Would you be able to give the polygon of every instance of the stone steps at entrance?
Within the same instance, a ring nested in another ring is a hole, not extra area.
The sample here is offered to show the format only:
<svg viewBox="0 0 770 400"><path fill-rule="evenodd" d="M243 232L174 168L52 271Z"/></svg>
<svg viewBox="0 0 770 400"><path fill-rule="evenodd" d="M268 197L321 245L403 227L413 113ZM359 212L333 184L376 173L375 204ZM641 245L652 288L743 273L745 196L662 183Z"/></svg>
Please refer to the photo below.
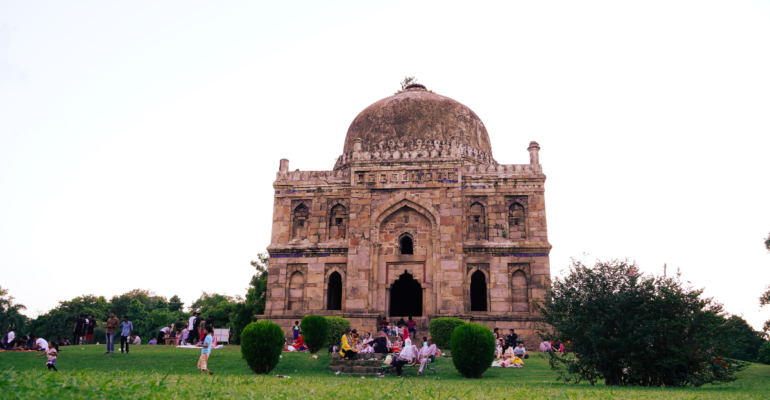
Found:
<svg viewBox="0 0 770 400"><path fill-rule="evenodd" d="M345 360L336 352L332 357L329 368L330 372L352 375L356 374L375 375L381 372L381 364L384 354L365 354L359 355L360 358L349 360ZM374 358L374 360L369 359Z"/></svg>

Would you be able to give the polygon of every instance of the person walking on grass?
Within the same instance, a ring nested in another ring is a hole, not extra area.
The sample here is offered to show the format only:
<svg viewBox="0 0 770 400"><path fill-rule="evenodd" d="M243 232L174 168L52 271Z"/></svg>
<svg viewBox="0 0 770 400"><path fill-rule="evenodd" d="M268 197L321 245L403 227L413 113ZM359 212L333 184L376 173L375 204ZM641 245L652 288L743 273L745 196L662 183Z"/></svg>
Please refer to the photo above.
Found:
<svg viewBox="0 0 770 400"><path fill-rule="evenodd" d="M124 343L125 345L125 351L127 355L129 352L129 347L130 343L129 338L130 335L133 330L133 326L129 319L127 315L123 317L123 322L120 324L119 329L121 332L121 354L123 354Z"/></svg>
<svg viewBox="0 0 770 400"><path fill-rule="evenodd" d="M41 354L36 355L36 357L47 355L47 361L46 365L49 371L53 370L58 372L58 369L54 366L58 356L58 345L55 341L51 341L48 348Z"/></svg>
<svg viewBox="0 0 770 400"><path fill-rule="evenodd" d="M93 314L92 314L88 316L88 324L86 327L86 336L85 334L86 340L86 344L92 344L93 340L94 330L97 325L97 323Z"/></svg>
<svg viewBox="0 0 770 400"><path fill-rule="evenodd" d="M111 311L109 315L109 319L107 320L105 330L106 334L107 350L104 354L110 354L114 353L114 345L115 329L119 326L120 322L118 318L116 318L114 311Z"/></svg>
<svg viewBox="0 0 770 400"><path fill-rule="evenodd" d="M209 370L207 366L208 359L210 354L213 340L213 327L210 325L205 327L206 336L203 342L201 353L198 363L197 367L201 370L204 375L207 373L210 375L213 375L213 371Z"/></svg>

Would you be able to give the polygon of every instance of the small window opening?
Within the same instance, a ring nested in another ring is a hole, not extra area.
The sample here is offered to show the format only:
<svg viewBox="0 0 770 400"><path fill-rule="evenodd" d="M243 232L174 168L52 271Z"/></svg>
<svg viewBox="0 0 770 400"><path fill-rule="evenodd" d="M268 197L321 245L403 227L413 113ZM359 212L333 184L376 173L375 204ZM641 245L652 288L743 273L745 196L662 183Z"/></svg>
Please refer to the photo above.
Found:
<svg viewBox="0 0 770 400"><path fill-rule="evenodd" d="M413 243L412 239L408 236L405 236L401 238L400 242L401 254L404 255L409 255L414 254L413 249Z"/></svg>
<svg viewBox="0 0 770 400"><path fill-rule="evenodd" d="M342 223L342 218L336 218L335 220L337 225L341 225Z"/></svg>

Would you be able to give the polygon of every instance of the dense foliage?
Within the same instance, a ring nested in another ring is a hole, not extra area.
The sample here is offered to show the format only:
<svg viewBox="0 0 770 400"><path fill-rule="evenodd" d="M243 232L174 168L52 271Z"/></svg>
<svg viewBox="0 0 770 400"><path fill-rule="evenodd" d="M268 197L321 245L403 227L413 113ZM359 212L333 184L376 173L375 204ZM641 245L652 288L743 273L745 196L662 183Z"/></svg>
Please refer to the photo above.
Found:
<svg viewBox="0 0 770 400"><path fill-rule="evenodd" d="M27 309L23 304L15 303L14 301L14 297L10 295L8 289L4 289L0 285L0 335L3 335L10 330L13 330L18 333L23 329L27 322L27 317L19 312L22 310Z"/></svg>
<svg viewBox="0 0 770 400"><path fill-rule="evenodd" d="M452 359L456 369L466 378L480 378L485 371L489 368L494 359L494 354L496 346L493 333L488 327L478 324L471 323L457 326L451 336Z"/></svg>
<svg viewBox="0 0 770 400"><path fill-rule="evenodd" d="M0 333L5 333L11 326L19 334L25 335L31 333L50 340L56 340L63 337L73 340L73 328L78 315L82 313L93 315L98 323L94 333L95 341L104 341L104 326L110 311L114 311L119 318L127 314L134 327L133 333L141 337L143 343L156 336L161 328L177 323L180 318L186 323L194 311L199 311L204 319L211 317L215 328L230 328L232 333L231 343L239 343L240 333L246 326L254 320L254 315L264 313L267 278L267 256L259 253L258 260L250 262L257 270L250 283L245 299L220 294L203 292L200 298L191 304L188 312L184 312L184 304L178 296L174 295L168 300L147 290L136 289L108 300L101 296L86 295L65 301L60 301L58 306L33 320L29 320L17 311L24 309L23 305L13 303L13 297L7 296L7 292L0 287Z"/></svg>
<svg viewBox="0 0 770 400"><path fill-rule="evenodd" d="M284 341L284 335L280 325L267 321L261 321L249 324L243 331L241 337L241 352L244 359L252 370L258 374L267 374L278 364L283 347Z"/></svg>
<svg viewBox="0 0 770 400"><path fill-rule="evenodd" d="M766 342L760 347L756 361L763 364L770 365L770 342Z"/></svg>
<svg viewBox="0 0 770 400"><path fill-rule="evenodd" d="M344 334L345 329L351 326L350 322L345 318L333 316L328 316L330 317L325 317L329 324L329 333L328 338L326 344L327 347L336 345L339 346L341 342L341 339Z"/></svg>
<svg viewBox="0 0 770 400"><path fill-rule="evenodd" d="M760 348L766 341L762 332L756 332L741 316L732 315L725 319L720 335L726 338L726 353L728 357L744 361L754 362L757 358Z"/></svg>
<svg viewBox="0 0 770 400"><path fill-rule="evenodd" d="M254 316L264 314L266 300L267 278L267 270L269 262L268 254L260 253L257 261L251 261L251 265L256 269L256 273L251 280L244 301L235 305L231 318L234 328L233 341L240 344L240 334L247 325L254 321Z"/></svg>
<svg viewBox="0 0 770 400"><path fill-rule="evenodd" d="M760 308L770 304L770 284L765 288L765 292L760 296ZM763 330L766 337L770 336L770 320L768 320L764 323ZM770 234L768 234L767 238L764 239L764 244L766 249L770 252Z"/></svg>
<svg viewBox="0 0 770 400"><path fill-rule="evenodd" d="M301 327L304 343L310 353L314 354L326 345L329 334L329 323L325 317L316 315L308 315L303 318L301 322Z"/></svg>
<svg viewBox="0 0 770 400"><path fill-rule="evenodd" d="M564 379L588 380L593 385L601 376L607 385L680 386L734 381L735 373L745 368L746 364L725 358L729 349L725 342L731 339L722 335L724 321L721 305L708 298L701 298L702 291L685 286L678 277L648 276L640 274L635 264L622 261L597 262L593 268L589 268L580 261L574 259L569 274L562 279L556 278L549 289L540 310L545 322L555 328L555 333L540 332L547 339L569 343L574 355L551 353L551 367L560 371Z"/></svg>
<svg viewBox="0 0 770 400"><path fill-rule="evenodd" d="M439 349L444 349L449 350L451 347L451 335L458 326L465 324L465 321L456 318L442 317L433 319L430 323L429 328L430 334L434 341L434 342Z"/></svg>

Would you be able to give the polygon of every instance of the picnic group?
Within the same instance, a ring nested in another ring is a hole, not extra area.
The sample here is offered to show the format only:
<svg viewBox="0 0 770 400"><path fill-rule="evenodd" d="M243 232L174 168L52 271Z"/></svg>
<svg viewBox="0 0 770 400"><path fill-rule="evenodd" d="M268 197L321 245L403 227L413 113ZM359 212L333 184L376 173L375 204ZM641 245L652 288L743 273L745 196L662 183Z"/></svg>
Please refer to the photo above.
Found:
<svg viewBox="0 0 770 400"><path fill-rule="evenodd" d="M402 376L403 366L408 365L420 365L416 376L422 376L426 365L439 356L452 357L439 351L431 337L423 335L422 340L418 340L416 321L410 316L407 321L402 318L397 321L389 321L385 318L381 318L378 323L379 327L376 337L370 332L363 332L359 333L357 329L347 327L339 340L339 344L329 347L329 353L339 353L346 361L374 353L387 354L384 364L394 367L398 378ZM529 358L524 343L516 333L514 329L509 329L509 334L505 336L501 334L499 328L494 328L493 334L497 345L495 352L495 360L492 364L493 367L511 367L522 368L524 364L523 359ZM289 352L300 351L307 351L301 332L300 321L295 321L292 331L293 343L286 342L284 350ZM542 342L539 347L539 351L564 351L563 346L557 342ZM420 348L414 344L412 337L416 343L423 343Z"/></svg>
<svg viewBox="0 0 770 400"><path fill-rule="evenodd" d="M33 334L24 336L18 335L13 331L6 332L0 341L0 351L32 351L43 352L37 356L47 356L47 367L49 371L58 371L55 364L58 357L60 347L73 345L90 344L94 342L94 330L100 323L96 321L93 315L80 314L73 327L73 341L63 338L48 341ZM212 348L222 348L217 344L213 326L213 320L210 316L204 320L199 312L194 312L187 322L180 318L178 322L160 329L157 334L157 338L153 338L146 344L151 345L175 343L177 347L188 348L201 348L201 355L198 362L198 368L205 374L214 374L207 366L208 357ZM131 345L140 345L142 341L140 337L133 332L133 325L128 316L123 316L122 320L118 319L114 312L110 312L109 317L104 323L105 329L106 349L105 354L114 354L114 342L116 331L120 336L120 354L129 354Z"/></svg>

